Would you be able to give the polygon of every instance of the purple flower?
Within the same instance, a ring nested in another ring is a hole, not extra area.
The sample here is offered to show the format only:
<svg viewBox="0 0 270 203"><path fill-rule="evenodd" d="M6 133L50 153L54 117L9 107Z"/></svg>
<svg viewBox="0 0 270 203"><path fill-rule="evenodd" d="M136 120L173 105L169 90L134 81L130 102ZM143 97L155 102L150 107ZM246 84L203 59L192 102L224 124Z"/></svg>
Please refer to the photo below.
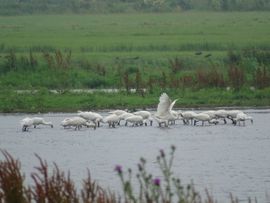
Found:
<svg viewBox="0 0 270 203"><path fill-rule="evenodd" d="M120 165L116 165L114 170L120 174L122 174L122 166Z"/></svg>
<svg viewBox="0 0 270 203"><path fill-rule="evenodd" d="M153 178L153 184L156 186L160 186L160 184L161 180L159 178L155 178L154 180Z"/></svg>

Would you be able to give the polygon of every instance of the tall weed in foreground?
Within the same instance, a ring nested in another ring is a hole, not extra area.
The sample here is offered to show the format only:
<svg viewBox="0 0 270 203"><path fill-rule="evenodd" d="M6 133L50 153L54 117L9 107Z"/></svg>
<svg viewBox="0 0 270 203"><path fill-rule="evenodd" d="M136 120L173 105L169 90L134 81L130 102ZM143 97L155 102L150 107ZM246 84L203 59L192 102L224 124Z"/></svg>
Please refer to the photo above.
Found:
<svg viewBox="0 0 270 203"><path fill-rule="evenodd" d="M69 172L67 175L57 167L55 163L51 174L49 172L49 168L47 162L42 160L39 156L36 155L40 162L40 166L34 168L38 171L31 174L34 184L30 187L26 187L24 183L24 176L21 172L21 165L19 161L14 159L7 151L1 151L5 159L0 161L0 203L28 203L32 202L45 203L76 203L80 202L87 203L92 203L96 202L101 203L113 203L118 202L115 196L111 193L105 191L92 180L88 171L88 177L83 180L83 186L79 193L78 193L73 181L70 177Z"/></svg>
<svg viewBox="0 0 270 203"><path fill-rule="evenodd" d="M124 202L129 203L169 203L173 202L182 203L217 203L213 196L212 197L206 188L205 192L206 194L204 199L195 189L193 183L184 186L181 182L179 178L174 177L172 169L174 157L174 153L176 149L173 144L170 151L169 156L161 149L158 156L156 157L156 161L159 167L161 173L161 177L156 177L150 173L146 169L146 165L147 161L143 158L140 158L138 165L138 171L136 175L137 180L139 184L139 188L135 188L132 184L132 170L128 169L127 173L124 172L121 165L116 165L115 169L120 179L122 186L124 197ZM230 203L238 203L239 201L237 197L234 197L230 192ZM253 201L249 197L247 202L252 203ZM134 189L139 189L139 192L138 192ZM255 197L255 203L257 200Z"/></svg>
<svg viewBox="0 0 270 203"><path fill-rule="evenodd" d="M154 176L146 170L146 160L143 158L141 158L138 164L138 172L136 176L139 184L139 192L137 195L132 184L132 173L131 169L128 169L128 177L126 177L122 169L122 166L118 165L115 168L115 172L116 171L121 181L125 199L125 202L145 202L149 203L156 202L161 202L165 203L168 202L193 203L197 203L202 202L201 197L198 192L196 192L193 184L190 184L185 187L181 183L180 179L174 177L172 170L172 167L174 158L175 146L171 146L171 151L168 157L162 149L156 159L162 176L161 178ZM208 195L208 199L204 202L212 202L213 199Z"/></svg>
<svg viewBox="0 0 270 203"><path fill-rule="evenodd" d="M4 156L5 160L6 161L0 161L0 202L15 203L19 203L30 202L30 198L29 194L27 190L24 186L23 184L24 180L24 176L21 174L20 169L21 165L19 161L12 158L12 157L9 153L5 151L1 151Z"/></svg>
<svg viewBox="0 0 270 203"><path fill-rule="evenodd" d="M147 161L142 157L138 164L138 172L136 176L138 183L135 187L132 184L132 172L129 168L126 174L120 165L116 165L115 170L119 177L122 184L123 194L123 199L119 196L117 196L110 192L104 190L93 181L88 170L88 176L82 181L82 189L78 190L75 186L74 182L71 178L69 173L67 174L60 170L55 162L52 171L49 169L48 164L37 155L39 162L39 166L34 168L37 170L30 175L34 183L27 188L24 183L24 176L21 172L21 165L19 161L14 159L7 151L1 151L5 160L0 160L0 203L30 203L34 202L43 203L119 203L169 203L173 202L184 203L211 203L218 202L206 191L206 197L203 199L199 193L195 189L193 183L184 186L178 178L174 177L172 169L174 158L175 147L171 145L171 150L168 156L161 148L156 160L162 176L157 177L147 171L146 166ZM230 200L231 203L239 203L238 199L231 195ZM248 203L252 203L252 199L248 199Z"/></svg>

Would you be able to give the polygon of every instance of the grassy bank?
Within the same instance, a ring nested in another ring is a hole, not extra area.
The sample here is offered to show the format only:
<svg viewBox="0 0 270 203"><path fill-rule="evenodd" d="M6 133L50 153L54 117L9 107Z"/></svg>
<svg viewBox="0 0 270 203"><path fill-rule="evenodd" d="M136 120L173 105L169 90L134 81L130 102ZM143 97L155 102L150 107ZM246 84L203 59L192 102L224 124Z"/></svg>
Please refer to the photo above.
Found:
<svg viewBox="0 0 270 203"><path fill-rule="evenodd" d="M176 105L189 107L198 106L258 106L269 105L270 69L270 40L269 35L270 29L269 12L177 12L173 13L107 14L97 15L44 15L12 16L0 17L0 81L1 95L0 108L2 112L25 111L29 112L58 111L74 111L78 109L132 108L155 107L161 90L174 89L168 93L173 97L184 98ZM113 88L129 90L133 88L138 90L147 89L151 93L144 96L123 93L115 94L77 94L67 93L55 95L49 93L27 94L17 95L13 92L5 89L19 90L24 89L59 89L63 90L72 89L87 89L90 88ZM251 91L249 87L255 87L256 91ZM228 86L233 90L225 91Z"/></svg>
<svg viewBox="0 0 270 203"><path fill-rule="evenodd" d="M0 98L0 111L3 112L75 112L78 110L95 110L119 108L122 109L131 109L129 110L148 108L156 108L159 101L159 96L162 91L157 91L151 94L145 93L143 98L141 95L134 93L126 94L125 92L115 93L74 93L66 92L57 94L51 93L46 90L42 90L34 93L17 93L13 91L1 91ZM172 99L179 98L175 106L176 108L195 107L211 107L226 106L230 107L237 106L259 107L266 106L270 106L270 89L268 88L263 90L255 90L243 89L240 91L225 90L219 89L208 89L196 90L196 91L188 89L184 90L165 90Z"/></svg>
<svg viewBox="0 0 270 203"><path fill-rule="evenodd" d="M122 82L127 75L130 81L129 86L136 86L135 82L136 72L140 72L143 85L147 87L149 80L161 81L164 74L167 78L176 77L181 80L188 75L194 78L197 70L207 71L213 68L224 74L224 81L228 78L227 73L229 68L232 64L244 70L247 85L254 86L254 76L257 69L265 67L268 74L269 70L270 43L269 34L270 28L268 12L183 12L179 13L125 14L91 15L36 15L0 17L0 86L11 87L19 89L27 89L45 87L49 89L90 88L122 88L126 85Z"/></svg>

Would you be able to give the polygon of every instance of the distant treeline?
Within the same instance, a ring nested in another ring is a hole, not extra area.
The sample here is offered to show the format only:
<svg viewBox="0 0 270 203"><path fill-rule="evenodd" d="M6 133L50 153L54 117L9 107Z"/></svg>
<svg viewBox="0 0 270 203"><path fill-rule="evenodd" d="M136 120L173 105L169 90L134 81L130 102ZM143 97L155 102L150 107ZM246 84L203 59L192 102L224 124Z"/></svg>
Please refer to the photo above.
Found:
<svg viewBox="0 0 270 203"><path fill-rule="evenodd" d="M56 0L0 0L0 15L19 15L23 14L48 13L50 14L55 13L108 13L131 12L163 12L187 10L202 10L225 11L241 11L264 10L270 10L270 0Z"/></svg>

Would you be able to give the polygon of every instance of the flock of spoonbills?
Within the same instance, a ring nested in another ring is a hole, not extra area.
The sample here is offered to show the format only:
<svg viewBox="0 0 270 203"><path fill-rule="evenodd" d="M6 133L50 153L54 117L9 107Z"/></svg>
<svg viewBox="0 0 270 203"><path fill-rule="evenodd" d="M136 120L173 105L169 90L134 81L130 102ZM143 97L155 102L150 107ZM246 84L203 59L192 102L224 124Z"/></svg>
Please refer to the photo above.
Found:
<svg viewBox="0 0 270 203"><path fill-rule="evenodd" d="M117 125L121 125L121 122L124 121L126 126L130 125L135 126L149 125L152 126L154 119L160 127L167 127L176 123L177 120L182 120L184 125L196 125L199 121L203 127L205 122L216 125L221 121L226 125L228 118L235 125L241 125L241 121L244 126L246 120L250 120L252 124L254 119L250 116L239 110L216 110L206 111L198 113L191 111L176 111L172 109L177 100L171 101L166 93L162 93L159 99L159 103L156 112L152 113L148 111L137 111L132 113L122 110L116 110L108 112L108 115L104 117L97 113L89 111L79 111L75 117L66 118L61 122L61 126L65 128L70 127L75 127L75 130L79 130L83 126L94 128L100 127L100 123L107 123L109 127L115 128ZM44 119L39 117L35 117L31 118L28 117L21 120L22 131L28 131L29 128L33 126L35 129L37 125L45 125L49 126L53 128L52 122L45 121Z"/></svg>

